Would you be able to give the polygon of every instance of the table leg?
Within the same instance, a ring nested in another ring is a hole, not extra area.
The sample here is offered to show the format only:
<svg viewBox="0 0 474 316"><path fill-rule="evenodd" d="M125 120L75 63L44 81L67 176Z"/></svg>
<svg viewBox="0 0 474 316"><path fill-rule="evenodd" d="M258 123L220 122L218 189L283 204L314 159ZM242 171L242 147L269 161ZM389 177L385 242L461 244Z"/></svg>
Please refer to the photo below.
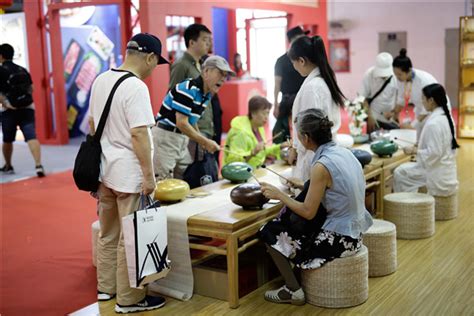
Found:
<svg viewBox="0 0 474 316"><path fill-rule="evenodd" d="M378 188L376 192L376 206L377 204L376 218L383 219L383 200L385 188L385 184L383 171L378 175L380 183Z"/></svg>
<svg viewBox="0 0 474 316"><path fill-rule="evenodd" d="M239 295L238 272L238 241L236 236L230 235L227 239L227 263L228 285L228 300L230 308L237 308L239 305Z"/></svg>

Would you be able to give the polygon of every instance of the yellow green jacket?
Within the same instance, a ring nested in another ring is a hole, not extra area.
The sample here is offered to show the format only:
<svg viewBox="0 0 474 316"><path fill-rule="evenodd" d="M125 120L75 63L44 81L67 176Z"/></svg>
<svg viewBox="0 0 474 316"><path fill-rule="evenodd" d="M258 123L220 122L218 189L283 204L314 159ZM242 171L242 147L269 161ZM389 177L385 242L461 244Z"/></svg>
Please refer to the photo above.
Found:
<svg viewBox="0 0 474 316"><path fill-rule="evenodd" d="M244 157L250 156L253 149L257 146L258 142L252 130L251 123L248 116L238 116L231 120L231 127L227 135L226 144L226 149L233 153L224 152L224 163L226 164L232 162L246 162L255 168L265 163L266 157L270 155L274 156L278 159L280 159L280 145L276 144L267 146L257 154L246 161ZM262 139L266 144L265 130L261 126L258 130Z"/></svg>

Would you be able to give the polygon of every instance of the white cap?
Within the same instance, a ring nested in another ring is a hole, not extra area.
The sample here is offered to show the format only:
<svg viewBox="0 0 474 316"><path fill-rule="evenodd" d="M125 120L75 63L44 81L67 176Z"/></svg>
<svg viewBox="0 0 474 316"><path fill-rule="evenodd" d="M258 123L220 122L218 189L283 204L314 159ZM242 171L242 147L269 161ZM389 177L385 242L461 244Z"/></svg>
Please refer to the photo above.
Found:
<svg viewBox="0 0 474 316"><path fill-rule="evenodd" d="M392 67L393 59L392 55L386 52L381 52L383 53L378 54L376 58L375 66L373 71L373 75L376 77L388 77L392 75L393 75L393 69Z"/></svg>
<svg viewBox="0 0 474 316"><path fill-rule="evenodd" d="M204 62L202 66L204 68L217 68L221 70L222 71L226 72L232 76L233 76L237 75L235 73L230 67L227 61L222 57L217 55L213 55L213 56L208 57Z"/></svg>

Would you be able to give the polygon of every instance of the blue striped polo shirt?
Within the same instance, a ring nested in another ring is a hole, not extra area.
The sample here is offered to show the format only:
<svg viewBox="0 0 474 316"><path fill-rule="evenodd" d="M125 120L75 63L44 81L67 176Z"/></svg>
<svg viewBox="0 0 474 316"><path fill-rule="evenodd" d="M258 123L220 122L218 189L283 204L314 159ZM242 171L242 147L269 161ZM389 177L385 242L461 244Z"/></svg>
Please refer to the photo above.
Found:
<svg viewBox="0 0 474 316"><path fill-rule="evenodd" d="M194 125L197 123L206 107L210 104L211 97L211 93L204 94L203 89L203 78L200 76L195 79L187 79L179 83L168 92L157 115L156 120L171 126L176 127L176 112L178 112L189 117L189 124Z"/></svg>

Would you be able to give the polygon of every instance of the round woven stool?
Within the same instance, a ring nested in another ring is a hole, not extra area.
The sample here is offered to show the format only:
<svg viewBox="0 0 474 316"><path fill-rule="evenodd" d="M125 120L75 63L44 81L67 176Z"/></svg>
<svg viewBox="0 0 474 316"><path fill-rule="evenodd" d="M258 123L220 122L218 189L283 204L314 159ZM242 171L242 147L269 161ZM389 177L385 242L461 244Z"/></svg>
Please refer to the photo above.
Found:
<svg viewBox="0 0 474 316"><path fill-rule="evenodd" d="M455 194L448 196L434 196L435 202L435 220L447 220L452 219L457 217L458 213L458 197L457 192Z"/></svg>
<svg viewBox="0 0 474 316"><path fill-rule="evenodd" d="M433 197L427 194L419 193L393 193L385 196L384 199L384 219L393 223L396 225L397 234L397 238L404 239L418 239L430 237L435 233L435 217L434 206L435 202Z"/></svg>
<svg viewBox="0 0 474 316"><path fill-rule="evenodd" d="M97 243L100 231L100 224L98 220L94 222L93 222L91 226L92 236L92 262L95 267L97 266L97 252L96 254Z"/></svg>
<svg viewBox="0 0 474 316"><path fill-rule="evenodd" d="M332 308L341 308L359 305L365 302L368 298L368 252L367 247L362 246L359 252L352 256L335 259L320 268L307 270L302 270L302 284L305 294L307 303L321 307Z"/></svg>
<svg viewBox="0 0 474 316"><path fill-rule="evenodd" d="M397 254L396 231L396 226L390 222L382 220L374 219L373 224L366 233L363 234L363 244L368 248L369 264L369 277L375 277L388 275L396 271L397 265Z"/></svg>

